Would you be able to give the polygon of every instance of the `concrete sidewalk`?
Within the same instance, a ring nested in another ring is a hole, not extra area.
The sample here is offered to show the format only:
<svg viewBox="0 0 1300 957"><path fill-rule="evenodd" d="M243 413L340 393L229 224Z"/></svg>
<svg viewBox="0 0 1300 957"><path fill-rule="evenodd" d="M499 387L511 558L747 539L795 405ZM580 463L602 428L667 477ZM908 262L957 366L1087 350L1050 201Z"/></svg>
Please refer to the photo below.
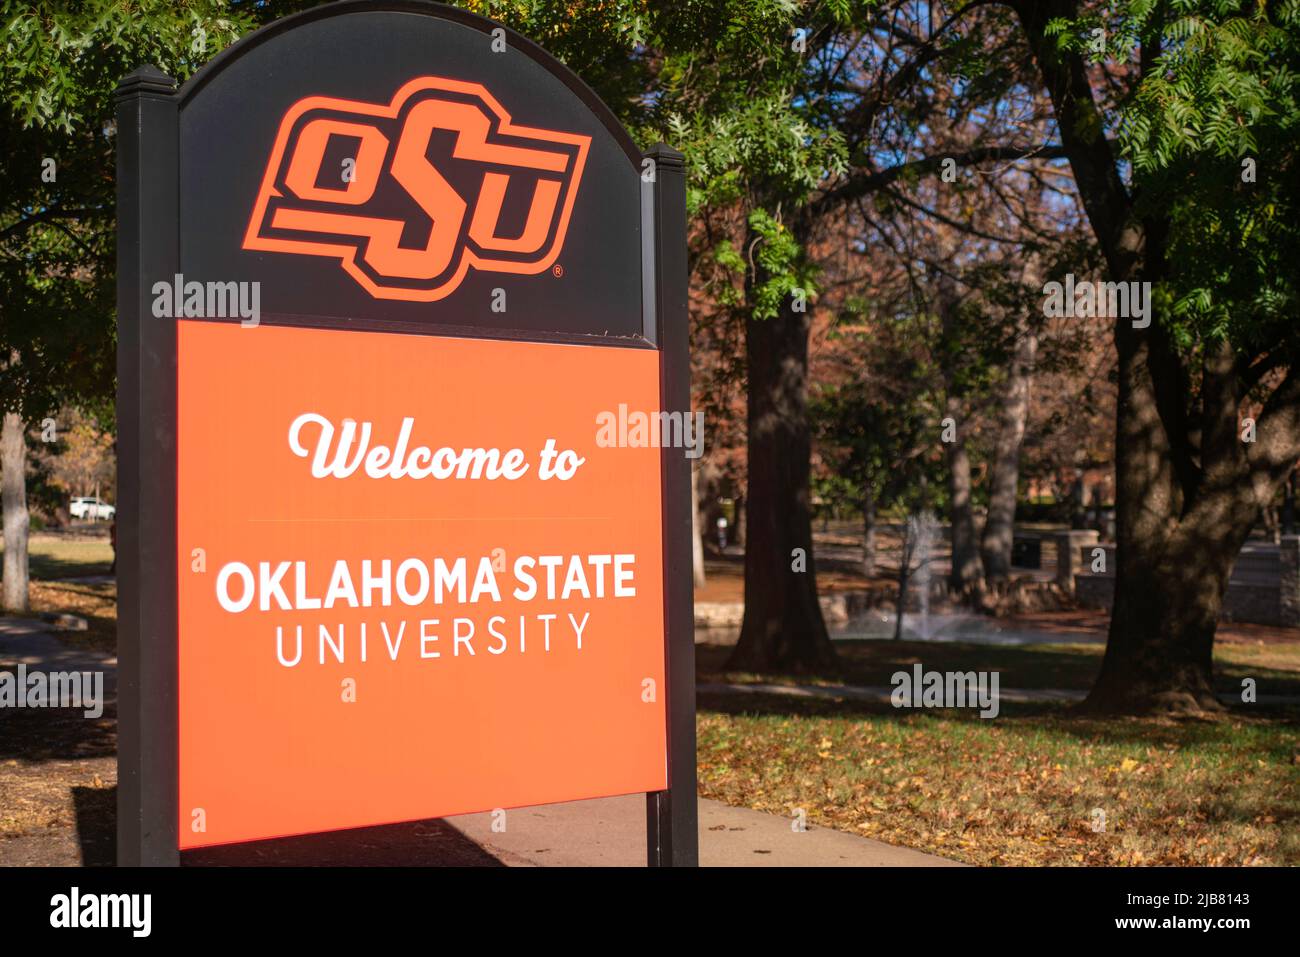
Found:
<svg viewBox="0 0 1300 957"><path fill-rule="evenodd" d="M75 645L61 639L49 622L33 619L0 618L0 667L13 667L21 664L33 669L51 672L64 671L104 671L105 695L115 699L117 658L112 655Z"/></svg>
<svg viewBox="0 0 1300 957"><path fill-rule="evenodd" d="M475 814L447 818L446 822L502 863L512 866L645 866L646 798L640 794L506 811L504 833L492 832L492 814ZM726 805L712 800L699 799L700 864L704 866L787 867L818 866L961 866L956 862L835 830L809 826L805 832L793 831L791 818Z"/></svg>

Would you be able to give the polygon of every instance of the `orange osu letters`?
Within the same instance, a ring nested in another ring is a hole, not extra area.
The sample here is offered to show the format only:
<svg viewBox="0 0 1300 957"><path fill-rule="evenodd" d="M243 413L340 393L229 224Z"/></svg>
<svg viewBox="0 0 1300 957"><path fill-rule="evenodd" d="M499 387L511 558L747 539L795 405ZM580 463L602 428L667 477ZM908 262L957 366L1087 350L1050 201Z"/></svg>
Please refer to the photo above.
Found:
<svg viewBox="0 0 1300 957"><path fill-rule="evenodd" d="M425 76L406 83L387 106L313 95L291 105L281 122L244 240L244 249L333 257L373 298L429 302L445 298L458 288L469 269L534 275L550 269L561 251L591 140L588 136L512 125L510 115L481 84ZM349 177L326 165L331 142L338 137L356 142ZM435 141L450 141L450 160L459 167L460 189L428 156ZM516 235L501 235L503 212L510 198L525 201L522 227ZM394 217L395 207L409 211Z"/></svg>

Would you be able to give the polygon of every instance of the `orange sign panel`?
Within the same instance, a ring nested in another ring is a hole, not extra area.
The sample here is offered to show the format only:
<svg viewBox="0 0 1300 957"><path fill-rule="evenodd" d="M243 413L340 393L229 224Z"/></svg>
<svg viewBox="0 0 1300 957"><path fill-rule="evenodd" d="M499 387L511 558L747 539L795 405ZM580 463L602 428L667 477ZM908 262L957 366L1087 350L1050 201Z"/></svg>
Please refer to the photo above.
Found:
<svg viewBox="0 0 1300 957"><path fill-rule="evenodd" d="M178 325L179 846L183 848L666 788L660 450L602 446L596 417L618 407L658 409L659 355L649 350L186 322Z"/></svg>

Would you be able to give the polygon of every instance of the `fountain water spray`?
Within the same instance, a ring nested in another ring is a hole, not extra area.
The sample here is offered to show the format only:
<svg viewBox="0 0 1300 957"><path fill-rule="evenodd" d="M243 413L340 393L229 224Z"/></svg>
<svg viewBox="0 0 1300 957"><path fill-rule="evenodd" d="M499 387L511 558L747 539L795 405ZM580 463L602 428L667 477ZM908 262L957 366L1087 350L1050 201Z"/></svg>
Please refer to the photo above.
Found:
<svg viewBox="0 0 1300 957"><path fill-rule="evenodd" d="M929 617L931 581L931 558L937 526L935 515L928 509L908 517L899 574L899 594L895 626L895 640L902 638L907 594L909 581L914 571L919 593L920 622L918 635L923 641L931 638Z"/></svg>

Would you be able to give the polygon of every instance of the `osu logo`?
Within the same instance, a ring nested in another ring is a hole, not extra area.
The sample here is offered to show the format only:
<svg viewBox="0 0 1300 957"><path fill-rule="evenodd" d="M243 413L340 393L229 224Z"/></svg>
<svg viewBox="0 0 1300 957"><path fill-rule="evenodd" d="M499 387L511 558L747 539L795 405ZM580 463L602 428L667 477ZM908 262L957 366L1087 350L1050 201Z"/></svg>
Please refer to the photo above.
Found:
<svg viewBox="0 0 1300 957"><path fill-rule="evenodd" d="M549 270L561 251L590 142L589 136L515 126L509 115L482 85L424 76L405 84L387 105L313 96L294 103L282 120L243 244L245 249L332 257L375 298L429 302L443 299L457 289L469 269L533 275Z"/></svg>

